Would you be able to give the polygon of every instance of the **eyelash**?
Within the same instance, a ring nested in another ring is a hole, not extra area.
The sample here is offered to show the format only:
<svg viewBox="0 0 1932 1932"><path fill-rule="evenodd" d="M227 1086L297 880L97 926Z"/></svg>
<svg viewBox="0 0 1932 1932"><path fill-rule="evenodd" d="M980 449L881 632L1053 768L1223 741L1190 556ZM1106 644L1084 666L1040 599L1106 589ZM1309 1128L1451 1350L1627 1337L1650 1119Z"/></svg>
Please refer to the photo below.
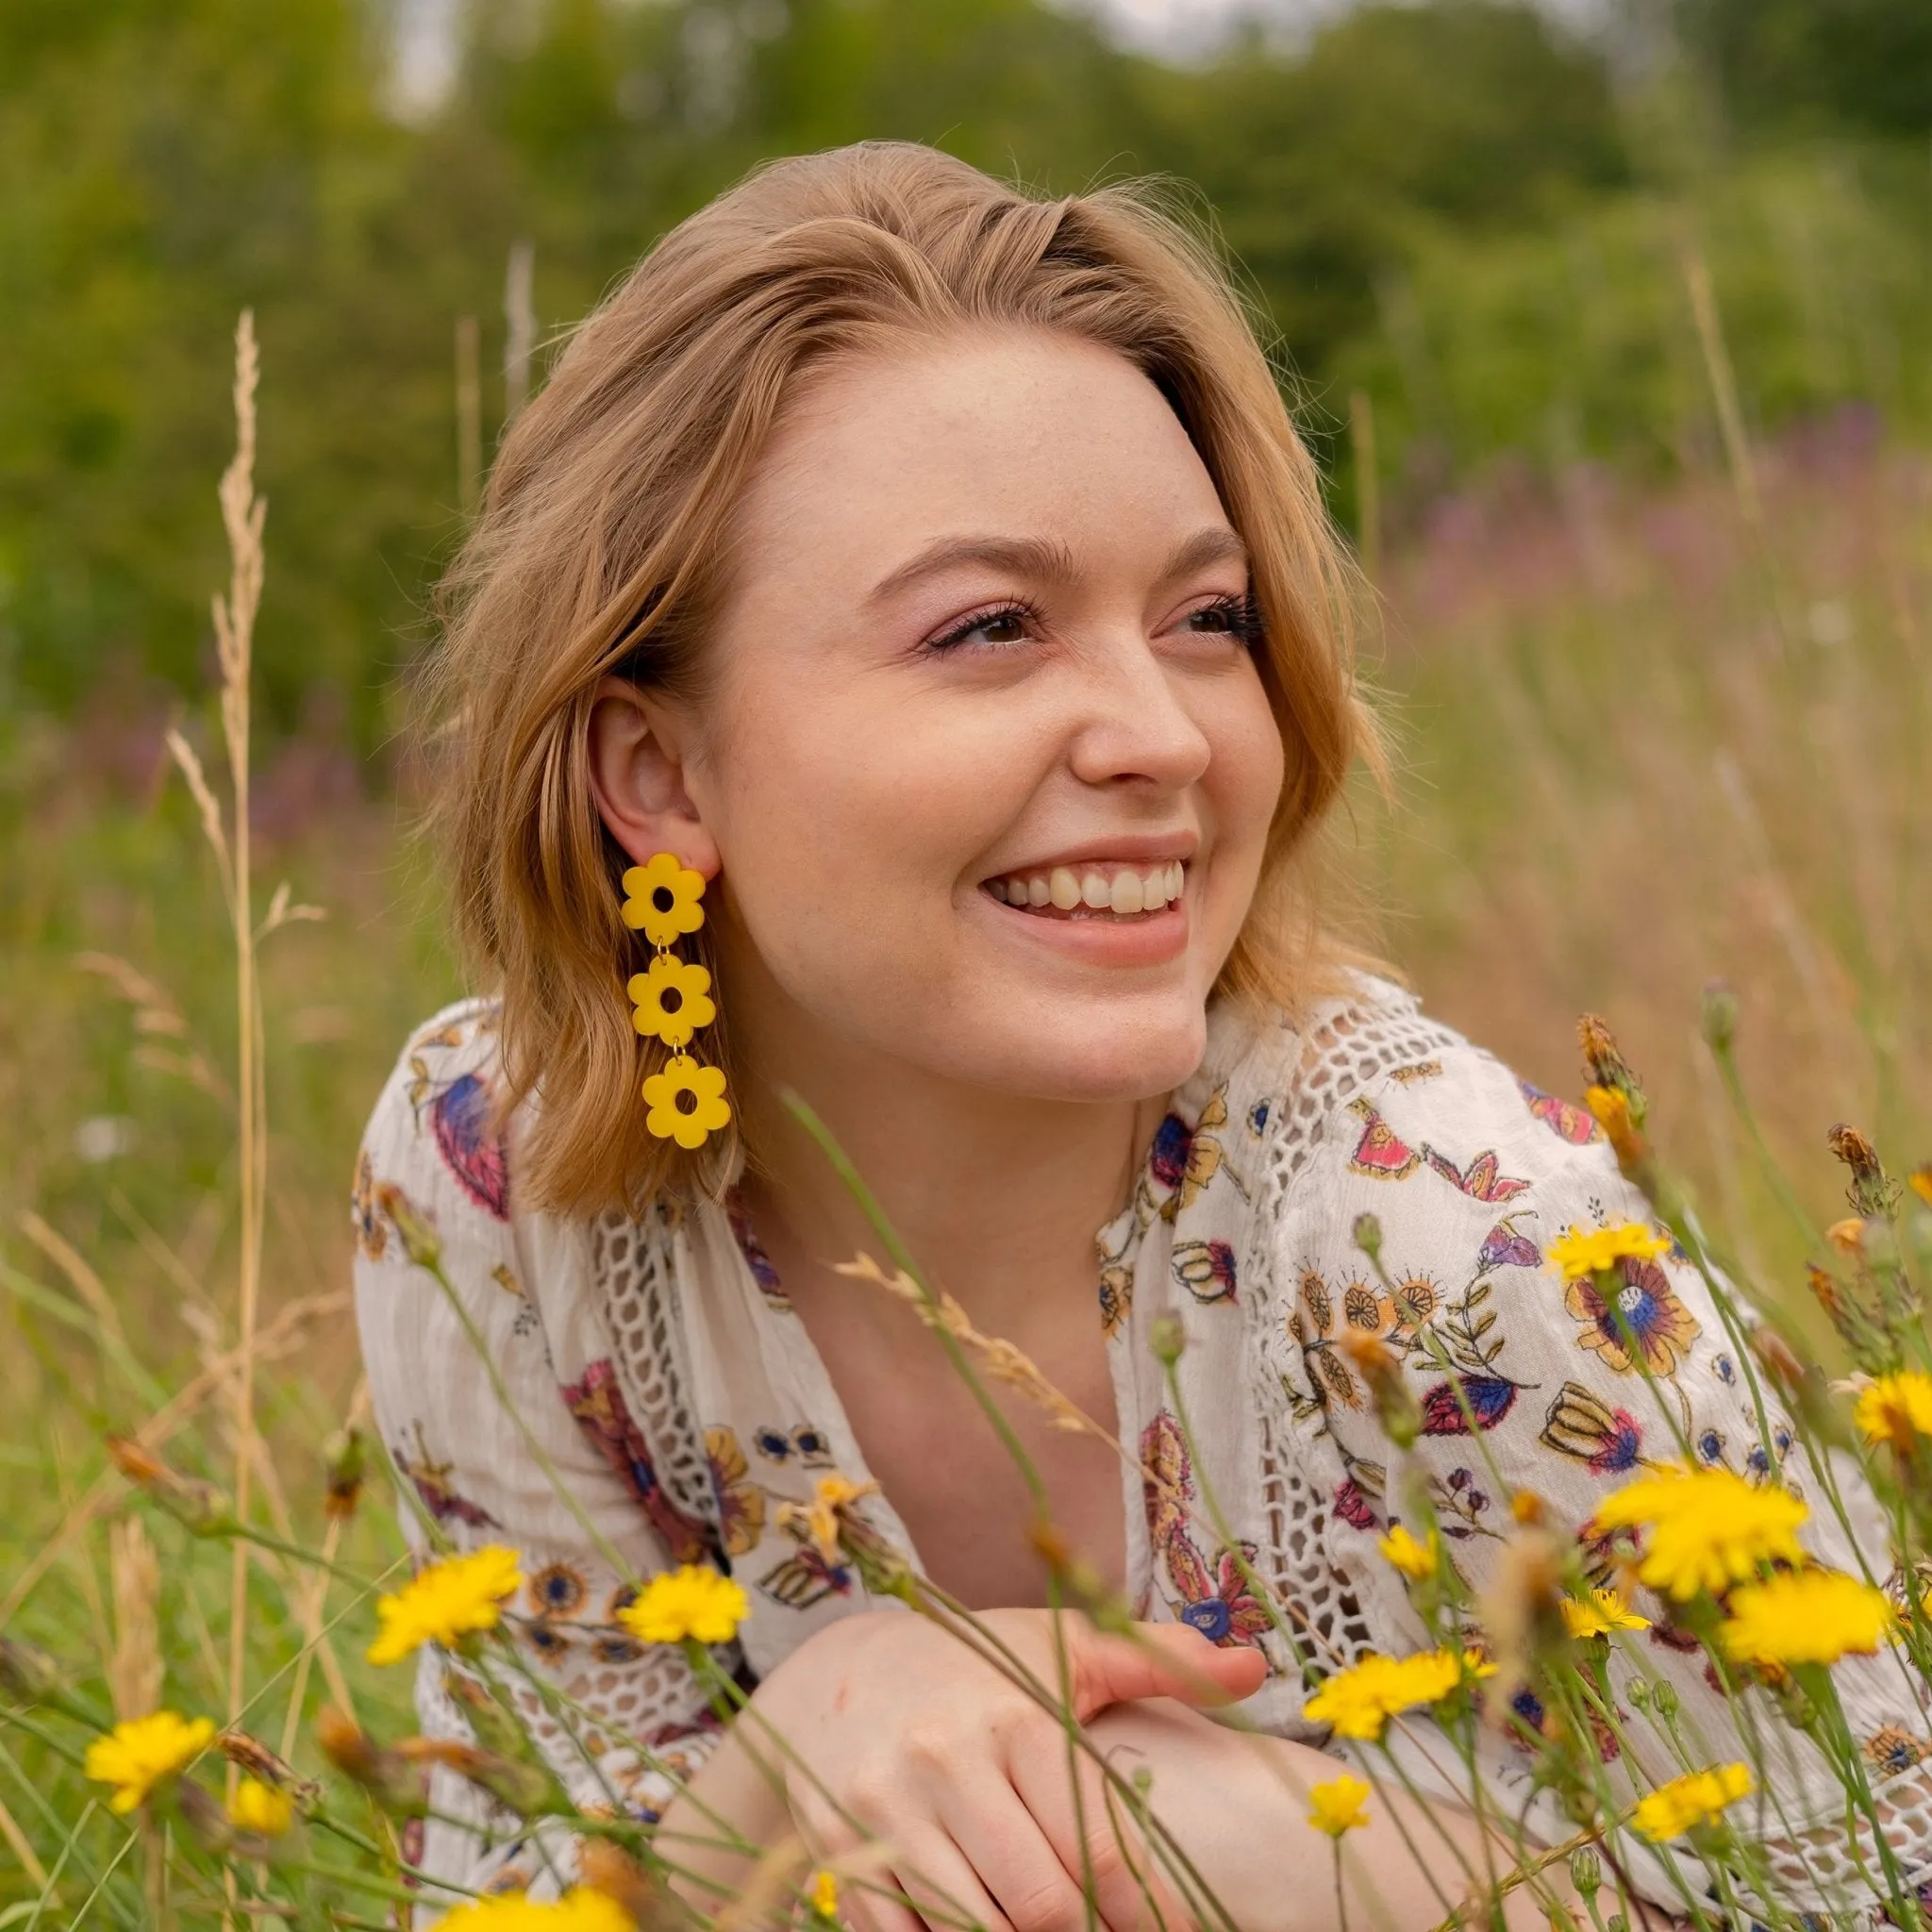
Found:
<svg viewBox="0 0 1932 1932"><path fill-rule="evenodd" d="M1022 598L1013 600L967 615L946 630L925 641L924 650L939 655L958 648L973 632L1004 619L1016 618L1027 625L1037 626L1041 619L1037 608ZM1224 635L1238 639L1245 649L1255 652L1264 641L1265 633L1253 590L1240 596L1223 594L1189 613L1193 619L1213 613L1226 617L1229 625ZM1007 650L1011 645L994 645L987 648Z"/></svg>

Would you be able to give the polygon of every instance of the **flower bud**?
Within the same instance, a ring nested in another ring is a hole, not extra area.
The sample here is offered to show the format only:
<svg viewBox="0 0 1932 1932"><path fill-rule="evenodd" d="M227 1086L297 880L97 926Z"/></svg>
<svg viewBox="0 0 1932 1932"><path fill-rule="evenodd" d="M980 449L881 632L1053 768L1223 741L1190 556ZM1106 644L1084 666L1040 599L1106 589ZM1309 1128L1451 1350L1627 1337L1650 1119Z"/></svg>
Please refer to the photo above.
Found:
<svg viewBox="0 0 1932 1932"><path fill-rule="evenodd" d="M1829 1128L1826 1139L1832 1153L1849 1169L1853 1179L1846 1197L1859 1215L1867 1219L1889 1216L1896 1209L1899 1191L1887 1176L1871 1141L1861 1130L1842 1121Z"/></svg>
<svg viewBox="0 0 1932 1932"><path fill-rule="evenodd" d="M1151 1349L1157 1359L1165 1366L1173 1366L1180 1358L1186 1348L1185 1331L1179 1318L1172 1314L1162 1314L1150 1324L1149 1338Z"/></svg>
<svg viewBox="0 0 1932 1932"><path fill-rule="evenodd" d="M1380 1336L1349 1327L1341 1335L1339 1347L1368 1384L1379 1421L1394 1446L1405 1449L1411 1447L1421 1433L1423 1419L1421 1407L1404 1374L1395 1353Z"/></svg>
<svg viewBox="0 0 1932 1932"><path fill-rule="evenodd" d="M376 1186L375 1196L377 1206L394 1227L411 1263L433 1271L441 1266L442 1248L440 1236L432 1224L393 1183L384 1182Z"/></svg>
<svg viewBox="0 0 1932 1932"><path fill-rule="evenodd" d="M1659 1680L1652 1689L1651 1699L1652 1705L1659 1719L1668 1724L1675 1718L1680 1708L1680 1700L1674 1687L1667 1680Z"/></svg>
<svg viewBox="0 0 1932 1932"><path fill-rule="evenodd" d="M1383 1242L1382 1231L1378 1217L1371 1212L1362 1212L1357 1216L1353 1224L1352 1234L1355 1246L1373 1262L1379 1262Z"/></svg>
<svg viewBox="0 0 1932 1932"><path fill-rule="evenodd" d="M135 1439L109 1434L105 1441L109 1456L122 1474L197 1538L234 1535L241 1526L226 1497L210 1483L183 1475L160 1460Z"/></svg>
<svg viewBox="0 0 1932 1932"><path fill-rule="evenodd" d="M1735 1041L1740 1011L1737 994L1727 983L1719 978L1707 983L1703 991L1701 1013L1701 1026L1704 1039L1715 1054L1722 1056L1729 1052Z"/></svg>
<svg viewBox="0 0 1932 1932"><path fill-rule="evenodd" d="M352 1424L330 1438L325 1447L325 1511L330 1521L345 1522L354 1516L367 1471L366 1440L362 1431Z"/></svg>
<svg viewBox="0 0 1932 1932"><path fill-rule="evenodd" d="M5 1691L9 1699L28 1706L42 1703L62 1688L59 1669L52 1657L36 1646L20 1640L0 1636L0 1691Z"/></svg>
<svg viewBox="0 0 1932 1932"><path fill-rule="evenodd" d="M1601 1863L1597 1854L1592 1848L1585 1846L1573 1853L1570 1861L1570 1874L1573 1885L1588 1905L1601 1888L1602 1880Z"/></svg>

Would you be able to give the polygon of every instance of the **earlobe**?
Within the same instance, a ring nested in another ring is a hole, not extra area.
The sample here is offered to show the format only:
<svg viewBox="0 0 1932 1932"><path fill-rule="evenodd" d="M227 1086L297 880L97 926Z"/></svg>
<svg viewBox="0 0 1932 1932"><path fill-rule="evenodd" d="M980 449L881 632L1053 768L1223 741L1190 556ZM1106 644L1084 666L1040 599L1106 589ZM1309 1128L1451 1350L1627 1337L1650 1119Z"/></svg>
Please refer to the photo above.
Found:
<svg viewBox="0 0 1932 1932"><path fill-rule="evenodd" d="M657 853L669 852L708 880L717 875L721 862L716 843L687 792L676 724L660 701L625 679L609 675L600 682L587 725L587 758L593 797L601 820L620 847L636 862L641 863Z"/></svg>

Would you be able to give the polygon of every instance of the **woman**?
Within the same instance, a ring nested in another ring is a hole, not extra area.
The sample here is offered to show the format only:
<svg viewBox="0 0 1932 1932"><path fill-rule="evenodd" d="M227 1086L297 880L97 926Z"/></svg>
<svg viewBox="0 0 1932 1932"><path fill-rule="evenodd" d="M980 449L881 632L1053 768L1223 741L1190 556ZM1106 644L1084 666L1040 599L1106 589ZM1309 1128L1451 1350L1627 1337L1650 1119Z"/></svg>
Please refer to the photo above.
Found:
<svg viewBox="0 0 1932 1932"><path fill-rule="evenodd" d="M1766 1456L1720 1314L1679 1257L1631 1265L1620 1316L1544 1265L1564 1229L1648 1219L1588 1115L1539 1093L1347 958L1322 923L1309 853L1355 760L1375 753L1346 649L1349 578L1271 373L1221 269L1132 191L1041 202L919 147L875 143L768 168L673 231L578 331L501 450L485 512L459 566L441 675L449 864L461 921L500 991L441 1014L410 1041L373 1121L358 1176L360 1325L380 1429L428 1511L459 1543L511 1542L528 1582L512 1622L534 1664L609 1728L598 1774L690 1846L722 1815L755 1844L800 1832L821 1857L884 1840L879 1890L847 1892L851 1916L901 1932L918 1910L1030 1929L1079 1924L1083 1864L1114 1932L1147 1911L1091 1787L1077 1807L1056 1724L941 1630L887 1602L787 1526L826 1471L863 1485L866 1525L1052 1674L1046 1581L1016 1469L911 1307L841 1273L870 1234L779 1095L794 1090L827 1122L934 1279L1101 1426L1074 1432L1003 1392L1063 1539L1147 1621L1151 1648L1069 1625L1080 1710L1095 1740L1151 1773L1156 1804L1243 1927L1329 1925L1338 1907L1303 1793L1337 1769L1289 1649L1245 1580L1252 1569L1286 1602L1321 1668L1425 1641L1378 1538L1424 1491L1479 1582L1521 1487L1569 1525L1684 1426L1722 1462ZM639 1576L687 1561L728 1566L753 1602L740 1640L754 1708L798 1754L766 1777L743 1721L722 1734L680 1654L626 1636L617 1557ZM1430 1821L1390 1801L1345 1841L1356 1907L1432 1924L1462 1891L1476 1836L1426 1748L1412 1772L1446 1800ZM480 1829L431 1824L427 1868L467 1885L555 1883L545 1846L491 1844L477 1794L441 1775L437 1803ZM1410 1448L1390 1442L1348 1338L1379 1338L1420 1419ZM438 1228L458 1307L417 1267L374 1202L390 1185ZM461 1730L433 1658L418 1687L425 1728ZM1658 1650L1697 1722L1724 1721L1692 1667ZM1191 1708L1220 1697L1268 1734L1260 1745ZM1176 1324L1185 1342L1170 1387L1150 1341ZM1376 1266L1355 1241L1363 1212L1380 1224Z"/></svg>

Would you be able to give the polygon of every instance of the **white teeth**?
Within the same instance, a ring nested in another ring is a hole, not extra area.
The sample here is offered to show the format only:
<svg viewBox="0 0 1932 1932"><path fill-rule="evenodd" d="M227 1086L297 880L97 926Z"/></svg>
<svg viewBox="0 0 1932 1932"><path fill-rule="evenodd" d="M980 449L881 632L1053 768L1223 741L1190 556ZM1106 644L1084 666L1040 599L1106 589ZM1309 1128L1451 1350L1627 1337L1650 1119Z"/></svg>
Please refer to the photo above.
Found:
<svg viewBox="0 0 1932 1932"><path fill-rule="evenodd" d="M1054 867L1048 874L1015 875L987 880L984 886L995 900L1013 907L1071 912L1081 909L1126 917L1158 912L1181 899L1186 885L1183 863L1174 861L1143 873L1124 867L1108 875L1096 868L1077 874L1069 867Z"/></svg>

